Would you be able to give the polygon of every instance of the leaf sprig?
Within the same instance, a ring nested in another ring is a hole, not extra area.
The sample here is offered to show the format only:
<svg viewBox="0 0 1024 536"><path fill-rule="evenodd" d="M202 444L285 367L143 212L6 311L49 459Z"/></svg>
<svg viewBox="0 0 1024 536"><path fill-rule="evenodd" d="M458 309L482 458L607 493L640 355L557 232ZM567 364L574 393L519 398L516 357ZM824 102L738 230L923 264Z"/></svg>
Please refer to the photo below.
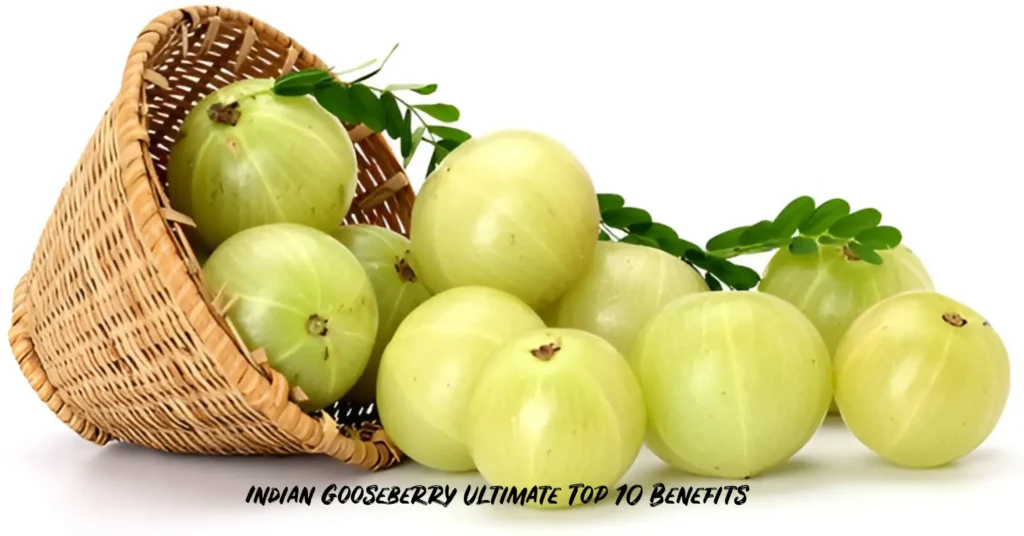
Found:
<svg viewBox="0 0 1024 536"><path fill-rule="evenodd" d="M597 195L602 219L599 240L611 240L657 248L683 260L699 271L703 269L705 281L712 290L723 290L723 285L734 290L748 290L755 287L760 281L759 273L750 268L735 264L725 258L712 255L705 251L694 243L679 237L677 233L665 224L655 222L647 211L638 208L625 206L625 198L616 194L601 193Z"/></svg>
<svg viewBox="0 0 1024 536"><path fill-rule="evenodd" d="M393 84L380 88L365 83L380 72L397 48L397 43L382 61L372 60L338 73L326 69L310 68L286 74L276 79L273 88L276 94L284 96L301 96L312 95L321 106L345 124L362 124L377 133L382 133L399 142L404 167L408 167L423 142L434 147L427 169L428 176L447 154L470 138L468 133L452 125L459 120L461 114L457 107L444 103L412 103L404 96L412 93L423 96L433 94L438 88L437 84ZM341 76L361 71L370 67L374 69L348 82L341 80ZM443 124L430 123L425 118L429 117Z"/></svg>
<svg viewBox="0 0 1024 536"><path fill-rule="evenodd" d="M868 263L880 265L883 261L878 251L896 248L902 242L902 233L894 227L880 225L882 214L872 207L852 212L848 201L836 198L818 205L811 197L803 196L792 201L772 219L728 230L709 239L704 248L682 238L667 225L654 221L649 212L639 208L626 206L624 198L618 194L600 193L597 197L601 215L599 239L640 245L657 248L679 258L701 273L711 290L750 290L759 284L760 276L755 270L729 261L734 257L786 248L795 255L815 254L820 246L840 248ZM397 43L382 61L372 60L338 73L323 69L306 69L287 74L275 80L274 93L284 96L312 95L321 106L346 124L361 124L400 143L403 167L407 167L424 142L434 147L426 172L429 176L445 156L472 137L469 133L451 125L460 119L460 111L454 105L443 103L412 104L403 96L410 92L420 95L430 95L437 91L437 84L392 84L381 89L364 83L379 74L397 47ZM341 80L342 75L358 72L374 66L373 70L348 82ZM428 116L444 124L429 124L423 116Z"/></svg>
<svg viewBox="0 0 1024 536"><path fill-rule="evenodd" d="M845 248L856 257L871 264L882 264L882 258L877 251L893 249L902 242L902 233L894 227L881 225L882 214L875 208L866 208L851 212L851 206L847 201L837 198L831 199L819 205L810 197L802 196L792 201L772 220L762 220L751 225L734 228L719 234L708 241L706 247L710 255L725 259L742 255L769 251L785 247L796 256L816 253L819 246Z"/></svg>

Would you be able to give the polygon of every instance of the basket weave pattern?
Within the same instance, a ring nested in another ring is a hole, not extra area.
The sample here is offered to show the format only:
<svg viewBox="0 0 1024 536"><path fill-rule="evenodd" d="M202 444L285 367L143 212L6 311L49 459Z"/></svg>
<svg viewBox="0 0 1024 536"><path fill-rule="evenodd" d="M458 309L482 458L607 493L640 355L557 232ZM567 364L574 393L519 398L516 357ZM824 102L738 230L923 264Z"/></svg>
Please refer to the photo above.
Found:
<svg viewBox="0 0 1024 536"><path fill-rule="evenodd" d="M27 380L50 409L79 435L100 445L116 439L170 452L214 454L284 454L324 453L373 471L396 464L400 455L368 410L344 402L316 416L306 415L292 401L285 378L268 367L261 351L248 352L203 285L197 261L182 233L191 220L173 211L164 192L167 157L184 116L203 96L240 78L271 77L300 68L325 66L320 59L270 26L243 13L217 7L200 6L168 12L152 21L139 35L125 67L121 91L103 117L60 196L39 241L29 270L15 290L10 346ZM406 235L414 195L407 178L383 137L361 125L349 126L360 166L358 191L346 223L362 222L385 226Z"/></svg>

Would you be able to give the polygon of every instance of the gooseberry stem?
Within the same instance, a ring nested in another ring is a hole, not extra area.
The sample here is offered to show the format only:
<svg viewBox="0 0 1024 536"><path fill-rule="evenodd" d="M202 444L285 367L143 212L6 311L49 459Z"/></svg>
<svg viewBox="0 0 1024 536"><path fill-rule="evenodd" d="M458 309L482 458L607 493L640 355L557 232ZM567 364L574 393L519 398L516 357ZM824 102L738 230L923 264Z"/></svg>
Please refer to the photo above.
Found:
<svg viewBox="0 0 1024 536"><path fill-rule="evenodd" d="M948 324L955 327L961 327L967 324L967 320L957 313L953 312L954 313L947 313L943 314L942 319Z"/></svg>
<svg viewBox="0 0 1024 536"><path fill-rule="evenodd" d="M320 336L326 336L328 331L327 328L328 321L316 314L312 314L307 321L307 330L311 335Z"/></svg>
<svg viewBox="0 0 1024 536"><path fill-rule="evenodd" d="M213 122L231 126L235 126L240 118L240 113L238 109L239 105L237 101L228 104L214 103L208 110L208 116Z"/></svg>
<svg viewBox="0 0 1024 536"><path fill-rule="evenodd" d="M544 361L549 361L561 348L553 343L549 343L532 350L531 349L531 354L538 359Z"/></svg>
<svg viewBox="0 0 1024 536"><path fill-rule="evenodd" d="M395 265L396 272L399 274L399 278L404 282L415 282L417 277L415 272L411 266L410 266L405 258L401 258Z"/></svg>

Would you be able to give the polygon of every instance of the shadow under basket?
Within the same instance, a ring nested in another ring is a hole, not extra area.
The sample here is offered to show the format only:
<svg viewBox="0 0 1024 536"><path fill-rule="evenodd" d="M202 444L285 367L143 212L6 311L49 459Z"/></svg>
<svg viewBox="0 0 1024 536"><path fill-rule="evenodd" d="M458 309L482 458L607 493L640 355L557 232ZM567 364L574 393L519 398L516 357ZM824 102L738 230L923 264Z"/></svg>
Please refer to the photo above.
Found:
<svg viewBox="0 0 1024 536"><path fill-rule="evenodd" d="M242 12L211 6L197 6L168 12L150 22L139 35L126 62L120 93L104 115L61 194L41 236L28 271L15 290L10 345L22 371L37 394L59 418L83 438L101 445L114 440L177 453L236 455L328 454L346 463L376 471L397 464L401 455L379 424L372 406L340 401L326 411L307 415L294 403L285 377L268 367L261 351L249 352L202 283L198 262L183 233L191 221L172 210L164 190L167 156L185 114L204 96L241 78L271 78L302 68L327 66L316 56L272 27ZM384 138L361 125L346 125L356 146L360 171L356 196L345 222L381 225L407 236L414 193L403 169Z"/></svg>

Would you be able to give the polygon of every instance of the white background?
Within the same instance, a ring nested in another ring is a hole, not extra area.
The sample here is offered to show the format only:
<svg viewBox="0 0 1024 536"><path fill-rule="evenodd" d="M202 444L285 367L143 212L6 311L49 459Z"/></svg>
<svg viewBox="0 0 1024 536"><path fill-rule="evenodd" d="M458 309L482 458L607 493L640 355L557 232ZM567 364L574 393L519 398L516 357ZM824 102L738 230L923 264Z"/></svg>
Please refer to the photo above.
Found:
<svg viewBox="0 0 1024 536"><path fill-rule="evenodd" d="M855 208L876 207L926 263L940 291L984 313L1004 337L1015 372L1021 365L1020 197L1015 191L1024 175L1024 4L1009 1L709 2L531 2L223 0L274 25L339 68L383 55L397 41L402 45L380 78L381 82L437 82L435 98L461 107L463 128L476 134L509 126L541 130L565 142L589 167L599 191L619 193L698 243L730 227L770 217L796 196L845 197ZM275 485L480 483L475 475L449 477L409 464L385 473L368 474L323 457L284 459L228 459L166 455L121 444L98 448L80 439L50 414L22 378L13 359L0 360L0 407L4 408L0 463L0 532L76 529L84 533L168 532L302 534L306 531L502 531L615 533L642 530L700 533L771 528L833 534L946 529L958 532L1019 520L1024 401L1014 388L999 428L979 450L950 468L928 471L899 470L882 463L838 424L828 424L789 464L752 482L745 506L614 506L559 512L487 507L250 507L242 501L250 484ZM137 0L120 4L97 2L16 2L4 8L2 102L0 216L4 238L0 282L8 296L23 271L55 199L107 104L117 94L126 55L141 27L178 2ZM645 451L623 482L641 484L700 485L708 482L673 473ZM419 161L410 172L418 188L424 167ZM9 306L2 307L0 324L9 326ZM742 259L759 270L765 258Z"/></svg>

